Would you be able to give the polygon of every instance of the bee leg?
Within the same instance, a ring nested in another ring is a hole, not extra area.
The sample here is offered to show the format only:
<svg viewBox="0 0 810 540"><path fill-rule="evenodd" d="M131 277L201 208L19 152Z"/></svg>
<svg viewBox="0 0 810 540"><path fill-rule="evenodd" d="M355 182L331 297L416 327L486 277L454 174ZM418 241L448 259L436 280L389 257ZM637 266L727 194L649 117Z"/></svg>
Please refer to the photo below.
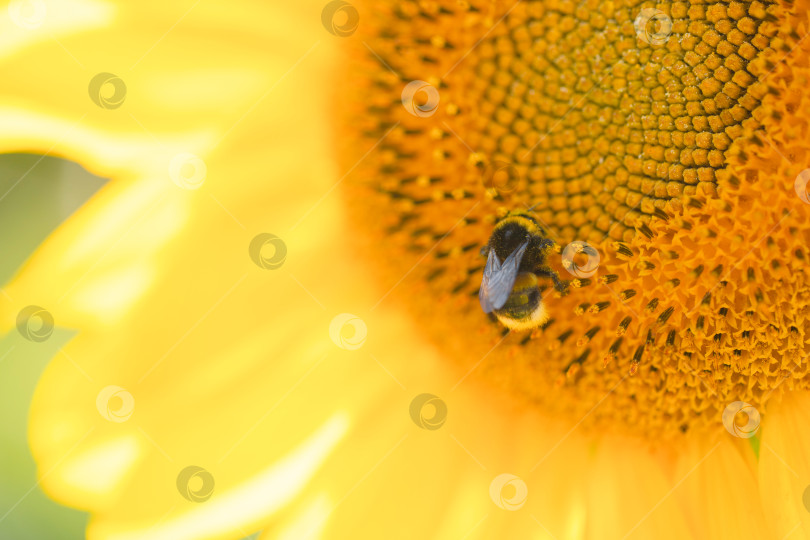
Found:
<svg viewBox="0 0 810 540"><path fill-rule="evenodd" d="M539 245L540 249L544 249L552 248L556 244L553 240L546 238L541 241Z"/></svg>
<svg viewBox="0 0 810 540"><path fill-rule="evenodd" d="M536 269L535 274L539 276L543 276L551 278L554 283L554 286L557 291L561 293L565 293L567 291L569 282L561 280L557 272L549 268Z"/></svg>

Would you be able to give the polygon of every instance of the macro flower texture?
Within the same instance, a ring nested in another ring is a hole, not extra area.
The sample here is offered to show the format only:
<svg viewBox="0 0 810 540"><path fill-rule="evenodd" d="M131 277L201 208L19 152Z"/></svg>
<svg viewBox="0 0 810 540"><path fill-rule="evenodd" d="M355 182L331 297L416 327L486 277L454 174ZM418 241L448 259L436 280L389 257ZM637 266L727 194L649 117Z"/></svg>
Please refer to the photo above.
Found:
<svg viewBox="0 0 810 540"><path fill-rule="evenodd" d="M91 540L372 538L499 539L810 539L810 92L809 0L698 1L612 0L231 1L13 0L0 8L0 151L68 159L107 181L39 245L0 291L0 327L34 349L48 345L55 328L71 331L39 377L27 414L28 440L40 488L55 502L87 513L86 537ZM2 197L27 181L22 174Z"/></svg>

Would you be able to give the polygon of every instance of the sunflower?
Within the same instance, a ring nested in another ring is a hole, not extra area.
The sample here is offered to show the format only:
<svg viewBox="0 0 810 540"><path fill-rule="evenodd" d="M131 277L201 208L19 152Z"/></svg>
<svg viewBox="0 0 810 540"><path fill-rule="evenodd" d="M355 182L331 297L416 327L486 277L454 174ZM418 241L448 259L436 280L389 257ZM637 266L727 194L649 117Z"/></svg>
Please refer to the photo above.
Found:
<svg viewBox="0 0 810 540"><path fill-rule="evenodd" d="M30 443L45 491L58 502L89 512L88 539L239 538L262 530L261 538L502 538L797 538L810 535L810 437L808 431L808 205L807 2L651 3L550 0L516 2L307 2L285 5L67 0L57 3L11 1L0 35L0 61L7 76L0 84L0 150L67 157L110 181L37 249L0 298L3 328L41 344L55 325L77 331L42 374L30 410ZM499 218L514 210L530 210L558 248L549 261L571 285L561 294L540 280L549 321L532 331L507 331L482 313L476 298L484 261L481 251Z"/></svg>

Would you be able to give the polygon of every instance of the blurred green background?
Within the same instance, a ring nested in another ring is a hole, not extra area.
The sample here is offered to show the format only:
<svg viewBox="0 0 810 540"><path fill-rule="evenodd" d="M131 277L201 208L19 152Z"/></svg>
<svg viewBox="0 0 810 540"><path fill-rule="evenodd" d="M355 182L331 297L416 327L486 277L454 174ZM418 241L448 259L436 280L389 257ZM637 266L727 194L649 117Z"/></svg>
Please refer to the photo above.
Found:
<svg viewBox="0 0 810 540"><path fill-rule="evenodd" d="M40 343L25 340L15 331L0 338L0 539L16 540L83 539L87 514L60 505L47 498L37 484L36 470L27 442L27 421L29 406L37 381L46 364L71 337L71 331L57 328L50 339ZM89 173L77 164L60 159L29 154L0 154L0 287L6 284L45 237L103 185L104 180Z"/></svg>

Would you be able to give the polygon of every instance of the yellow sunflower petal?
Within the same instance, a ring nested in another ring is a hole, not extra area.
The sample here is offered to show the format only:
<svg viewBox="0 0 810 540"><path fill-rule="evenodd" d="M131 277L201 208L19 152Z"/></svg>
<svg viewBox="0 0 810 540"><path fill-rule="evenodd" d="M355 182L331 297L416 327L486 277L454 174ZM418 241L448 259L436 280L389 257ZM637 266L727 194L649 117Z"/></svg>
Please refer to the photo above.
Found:
<svg viewBox="0 0 810 540"><path fill-rule="evenodd" d="M510 534L535 538L585 538L586 496L590 458L585 441L578 433L567 433L557 423L520 410L486 389L457 386L451 379L449 388L433 387L446 403L449 415L440 430L432 431L411 426L406 438L390 446L384 460L365 463L374 473L358 480L356 474L347 485L351 494L339 499L339 510L332 513L324 531L326 538L340 538L351 529L358 537L373 538L390 535L393 528L405 538L425 537L442 538L461 536L484 539ZM396 417L408 403L400 403L399 410L393 409L387 422L364 422L366 432L358 438L378 448L379 425L396 424ZM347 465L353 460L345 452L357 453L357 447L348 447L334 458ZM391 441L394 434L385 434L384 440ZM373 511L369 511L369 501L373 501ZM430 377L438 384L442 378ZM537 427L542 420L543 428L538 432Z"/></svg>
<svg viewBox="0 0 810 540"><path fill-rule="evenodd" d="M587 528L589 538L686 538L690 537L683 514L673 494L675 489L673 483L664 475L664 463L636 441L619 437L606 437L597 448L594 463L590 473Z"/></svg>
<svg viewBox="0 0 810 540"><path fill-rule="evenodd" d="M770 406L763 422L758 471L759 491L763 509L776 538L802 538L810 535L810 445L810 395L806 392L791 392L780 403Z"/></svg>
<svg viewBox="0 0 810 540"><path fill-rule="evenodd" d="M353 265L335 239L341 237L336 199L323 201L312 216L308 215L336 180L327 145L327 90L316 83L332 62L334 47L319 47L320 40L333 38L321 27L318 5L271 9L259 4L223 7L195 5L164 9L122 2L102 4L110 18L80 32L60 33L43 22L43 32L3 58L3 69L28 75L3 80L0 93L4 97L2 149L48 152L72 158L112 181L45 243L7 290L12 302L3 306L3 326L10 329L19 310L31 303L46 305L60 325L79 329L79 334L43 374L31 411L31 440L46 490L62 502L93 511L90 538L124 537L148 530L156 537L228 536L241 527L256 527L293 498L351 426L348 413L369 401L352 399L330 383L346 370L325 352L340 351L329 338L329 324L334 314L374 302L358 287L334 287L352 277ZM175 483L184 468L202 463L215 476L217 496L209 507L184 499ZM289 248L289 259L279 271L264 270L251 260L248 250L253 237L270 231L279 233ZM94 75L101 71L117 74L126 84L126 98L120 108L100 108L87 92ZM205 163L206 175L198 190L184 190L170 168L178 154L193 153ZM292 391L320 368L323 373L309 381L312 393L336 398L316 408ZM355 383L379 389L386 372L374 370L375 382L358 372ZM300 413L272 418L275 407L297 407ZM217 345L194 339L195 335L219 336ZM311 326L316 340L300 333ZM135 410L121 412L131 400Z"/></svg>
<svg viewBox="0 0 810 540"><path fill-rule="evenodd" d="M770 532L761 507L756 479L756 460L747 439L735 438L724 432L717 441L710 438L690 438L678 447L677 467L673 470L673 479L677 484L674 493L685 511L692 535L696 538L730 539L743 538L770 538Z"/></svg>

